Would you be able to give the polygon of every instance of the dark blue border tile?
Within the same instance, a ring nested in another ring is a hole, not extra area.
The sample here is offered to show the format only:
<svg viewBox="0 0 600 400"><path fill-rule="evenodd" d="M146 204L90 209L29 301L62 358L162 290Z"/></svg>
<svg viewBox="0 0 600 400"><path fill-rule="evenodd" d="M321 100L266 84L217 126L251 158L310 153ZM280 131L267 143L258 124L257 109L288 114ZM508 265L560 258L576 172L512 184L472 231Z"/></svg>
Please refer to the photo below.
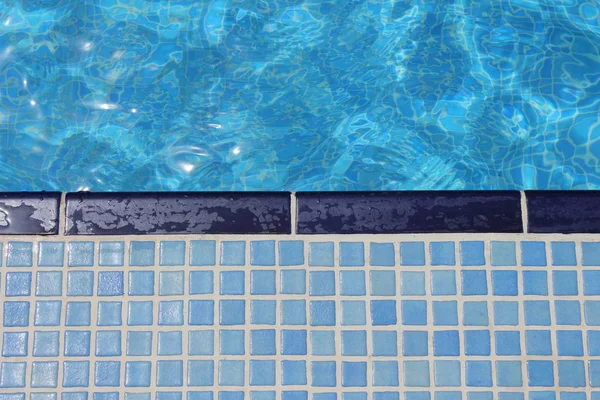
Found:
<svg viewBox="0 0 600 400"><path fill-rule="evenodd" d="M174 193L67 193L67 212L66 235L120 235L143 234L291 234L290 205L290 193L188 193Z"/></svg>
<svg viewBox="0 0 600 400"><path fill-rule="evenodd" d="M528 231L534 233L600 233L600 191L526 191L528 222Z"/></svg>
<svg viewBox="0 0 600 400"><path fill-rule="evenodd" d="M297 232L301 234L422 233L496 232L517 233L522 232L522 221L519 191L417 191L415 192L306 192L297 194Z"/></svg>
<svg viewBox="0 0 600 400"><path fill-rule="evenodd" d="M51 192L22 192L20 193L4 193L0 194L0 234L9 234L50 235L58 233L59 219L59 209L61 193Z"/></svg>

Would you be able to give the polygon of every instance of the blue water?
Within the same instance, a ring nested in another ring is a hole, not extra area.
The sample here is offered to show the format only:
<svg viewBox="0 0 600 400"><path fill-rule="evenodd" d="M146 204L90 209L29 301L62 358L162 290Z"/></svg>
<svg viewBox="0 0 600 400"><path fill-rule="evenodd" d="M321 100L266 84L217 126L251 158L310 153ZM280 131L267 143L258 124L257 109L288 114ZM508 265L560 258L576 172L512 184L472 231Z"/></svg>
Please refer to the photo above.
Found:
<svg viewBox="0 0 600 400"><path fill-rule="evenodd" d="M600 189L600 6L597 0L395 0L0 0L0 190L330 190L449 189Z"/></svg>

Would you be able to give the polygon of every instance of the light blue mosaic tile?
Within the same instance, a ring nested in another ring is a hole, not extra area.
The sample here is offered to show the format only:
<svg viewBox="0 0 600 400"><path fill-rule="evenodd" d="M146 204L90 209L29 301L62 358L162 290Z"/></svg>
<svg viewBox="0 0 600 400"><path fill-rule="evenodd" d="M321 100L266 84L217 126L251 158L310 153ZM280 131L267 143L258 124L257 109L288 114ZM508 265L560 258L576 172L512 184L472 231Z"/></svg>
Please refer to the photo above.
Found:
<svg viewBox="0 0 600 400"><path fill-rule="evenodd" d="M431 266L451 266L455 265L456 261L455 252L455 246L454 242L431 242L430 246Z"/></svg>
<svg viewBox="0 0 600 400"><path fill-rule="evenodd" d="M516 246L515 242L505 241L491 241L491 266L516 266Z"/></svg>
<svg viewBox="0 0 600 400"><path fill-rule="evenodd" d="M284 266L295 266L304 264L304 242L300 240L294 240L290 241L278 241L279 259L279 265Z"/></svg>
<svg viewBox="0 0 600 400"><path fill-rule="evenodd" d="M425 246L423 242L400 242L400 257L401 265L408 266L425 266Z"/></svg>
<svg viewBox="0 0 600 400"><path fill-rule="evenodd" d="M225 241L221 243L220 264L224 266L243 266L245 263L245 256L246 242L242 241Z"/></svg>
<svg viewBox="0 0 600 400"><path fill-rule="evenodd" d="M214 266L216 263L216 241L212 240L192 240L190 243L190 266Z"/></svg>
<svg viewBox="0 0 600 400"><path fill-rule="evenodd" d="M557 266L577 266L577 259L576 255L575 242L551 242L552 265Z"/></svg>
<svg viewBox="0 0 600 400"><path fill-rule="evenodd" d="M70 242L68 246L68 267L90 267L94 265L94 242L87 241L83 242Z"/></svg>
<svg viewBox="0 0 600 400"><path fill-rule="evenodd" d="M33 242L25 242L9 241L7 245L7 256L6 267L31 267L33 264Z"/></svg>
<svg viewBox="0 0 600 400"><path fill-rule="evenodd" d="M250 261L251 265L270 266L275 266L275 240L262 240L260 241L250 241Z"/></svg>
<svg viewBox="0 0 600 400"><path fill-rule="evenodd" d="M153 266L155 262L155 242L151 241L131 241L129 245L129 266Z"/></svg>
<svg viewBox="0 0 600 400"><path fill-rule="evenodd" d="M183 266L185 263L185 249L186 245L185 241L160 241L159 260L159 264L162 266Z"/></svg>
<svg viewBox="0 0 600 400"><path fill-rule="evenodd" d="M334 267L334 242L311 242L309 245L309 265L311 266Z"/></svg>
<svg viewBox="0 0 600 400"><path fill-rule="evenodd" d="M600 266L600 242L581 242L582 260L582 266Z"/></svg>
<svg viewBox="0 0 600 400"><path fill-rule="evenodd" d="M342 242L339 244L340 258L340 266L345 267L355 267L364 266L365 262L364 253L364 243L360 242Z"/></svg>
<svg viewBox="0 0 600 400"><path fill-rule="evenodd" d="M521 262L523 266L533 266L531 267L540 266L547 266L546 250L546 246L545 242L535 241L522 241L521 244Z"/></svg>
<svg viewBox="0 0 600 400"><path fill-rule="evenodd" d="M120 241L104 241L99 243L99 266L124 266L124 242Z"/></svg>
<svg viewBox="0 0 600 400"><path fill-rule="evenodd" d="M370 265L375 266L389 266L391 267L395 265L395 251L393 243L376 243L372 242L370 245Z"/></svg>
<svg viewBox="0 0 600 400"><path fill-rule="evenodd" d="M64 263L64 242L45 242L43 241L38 243L38 266L43 267L62 267ZM0 253L2 249L0 245Z"/></svg>

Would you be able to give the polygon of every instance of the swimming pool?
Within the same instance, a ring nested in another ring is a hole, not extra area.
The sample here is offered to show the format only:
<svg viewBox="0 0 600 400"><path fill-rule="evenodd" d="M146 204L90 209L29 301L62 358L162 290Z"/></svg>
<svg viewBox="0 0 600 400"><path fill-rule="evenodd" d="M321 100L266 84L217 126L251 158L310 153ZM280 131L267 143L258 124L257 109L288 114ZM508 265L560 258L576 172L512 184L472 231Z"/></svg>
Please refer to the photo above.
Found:
<svg viewBox="0 0 600 400"><path fill-rule="evenodd" d="M445 189L600 189L600 5L594 1L566 0L429 1L425 0L168 0L6 0L0 3L0 190L116 191L131 190L376 190Z"/></svg>

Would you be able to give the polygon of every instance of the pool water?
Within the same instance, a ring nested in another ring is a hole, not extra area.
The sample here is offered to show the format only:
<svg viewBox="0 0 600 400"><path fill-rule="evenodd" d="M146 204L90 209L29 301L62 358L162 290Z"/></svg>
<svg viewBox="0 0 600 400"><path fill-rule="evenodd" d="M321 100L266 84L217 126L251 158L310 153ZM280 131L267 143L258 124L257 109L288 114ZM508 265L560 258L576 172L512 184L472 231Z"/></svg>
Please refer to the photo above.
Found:
<svg viewBox="0 0 600 400"><path fill-rule="evenodd" d="M0 190L102 190L341 190L470 189L600 189L600 4L593 0L445 0L5 0L0 2Z"/></svg>

